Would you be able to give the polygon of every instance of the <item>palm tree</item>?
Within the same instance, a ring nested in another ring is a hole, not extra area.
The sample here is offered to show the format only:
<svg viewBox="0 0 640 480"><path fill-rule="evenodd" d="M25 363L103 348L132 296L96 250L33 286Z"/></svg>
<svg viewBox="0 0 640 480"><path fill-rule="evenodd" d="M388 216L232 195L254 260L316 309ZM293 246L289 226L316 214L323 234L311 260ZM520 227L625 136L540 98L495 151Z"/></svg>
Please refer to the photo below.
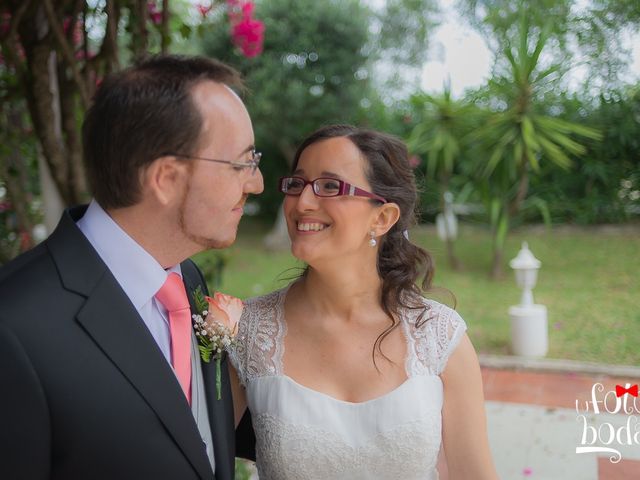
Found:
<svg viewBox="0 0 640 480"><path fill-rule="evenodd" d="M568 169L572 164L571 156L579 157L587 153L587 148L571 137L577 136L593 140L601 140L601 135L597 130L541 113L538 102L538 93L552 75L561 72L561 65L555 64L545 68L540 67L540 56L550 37L551 29L550 22L536 32L530 26L525 9L521 7L518 36L519 44L514 48L508 40L504 40L505 45L502 51L508 62L507 72L493 80L491 86L497 99L506 101L507 109L491 114L485 124L474 135L489 151L488 159L480 165L480 174L484 181L481 190L487 206L493 234L493 253L492 276L496 278L502 276L503 252L505 240L510 227L510 221L519 211L527 195L530 175L539 173L541 161L548 161L561 168Z"/></svg>
<svg viewBox="0 0 640 480"><path fill-rule="evenodd" d="M451 227L447 219L446 195L450 190L450 182L455 170L463 148L463 141L466 131L464 122L471 107L451 98L450 84L446 83L442 95L436 96L425 94L414 95L411 100L414 107L423 114L421 120L413 129L408 140L408 146L412 153L426 156L427 177L438 180L440 203L439 210L444 216L448 260L452 268L456 270L461 269L461 264L454 252L454 237L447 229Z"/></svg>

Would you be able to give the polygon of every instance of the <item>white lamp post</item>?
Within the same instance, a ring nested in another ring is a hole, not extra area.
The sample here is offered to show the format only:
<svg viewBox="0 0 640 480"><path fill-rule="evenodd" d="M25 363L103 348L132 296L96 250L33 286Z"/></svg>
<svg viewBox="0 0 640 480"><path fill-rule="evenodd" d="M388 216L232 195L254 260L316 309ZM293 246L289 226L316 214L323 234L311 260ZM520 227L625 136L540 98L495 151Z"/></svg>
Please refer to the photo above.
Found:
<svg viewBox="0 0 640 480"><path fill-rule="evenodd" d="M538 271L541 263L530 251L526 242L523 242L522 247L517 256L509 264L514 270L518 286L523 289L520 304L509 308L509 315L511 319L511 330L512 350L515 355L535 357L545 356L548 350L548 334L547 311L546 306L534 304L532 290L536 284Z"/></svg>

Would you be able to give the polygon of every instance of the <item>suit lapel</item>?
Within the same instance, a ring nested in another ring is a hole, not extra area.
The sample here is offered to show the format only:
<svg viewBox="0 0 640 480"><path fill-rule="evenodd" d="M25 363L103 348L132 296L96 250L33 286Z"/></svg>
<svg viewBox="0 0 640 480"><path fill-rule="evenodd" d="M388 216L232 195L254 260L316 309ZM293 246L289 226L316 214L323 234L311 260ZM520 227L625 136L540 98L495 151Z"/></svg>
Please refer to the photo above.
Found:
<svg viewBox="0 0 640 480"><path fill-rule="evenodd" d="M228 374L226 354L224 354L224 359L221 366L222 374L221 400L217 400L216 375L215 361L207 362L201 361L207 401L207 406L216 466L216 480L234 479L234 461L235 457L234 444L233 406ZM193 293L200 284L203 288L203 293L208 294L202 277L189 260L181 264L182 273L191 306L192 313L197 314L202 313L197 311L193 297Z"/></svg>
<svg viewBox="0 0 640 480"><path fill-rule="evenodd" d="M202 478L211 479L213 475L189 406L169 365L128 298L86 239L77 228L69 215L65 214L59 226L47 242L50 251L58 267L63 283L70 289L88 298L76 317L78 321L93 340L145 400L158 417L183 453Z"/></svg>

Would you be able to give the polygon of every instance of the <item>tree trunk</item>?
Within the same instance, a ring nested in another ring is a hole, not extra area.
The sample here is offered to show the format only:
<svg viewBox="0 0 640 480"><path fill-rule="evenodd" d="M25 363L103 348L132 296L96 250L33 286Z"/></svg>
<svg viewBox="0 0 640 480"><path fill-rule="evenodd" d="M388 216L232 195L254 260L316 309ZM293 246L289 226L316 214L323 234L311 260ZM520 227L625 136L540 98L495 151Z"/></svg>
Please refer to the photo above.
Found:
<svg viewBox="0 0 640 480"><path fill-rule="evenodd" d="M528 191L529 182L528 173L528 168L526 163L523 163L522 169L515 198L514 199L509 207L509 215L512 217L516 215L519 211L521 206L527 195ZM526 162L526 159L523 159L523 162Z"/></svg>
<svg viewBox="0 0 640 480"><path fill-rule="evenodd" d="M448 213L451 212L454 216L452 204L453 195L448 190L449 179L444 177L441 181L440 200L441 204L439 209L442 213L443 222L446 240L445 240L447 251L448 262L451 268L455 271L460 271L463 269L462 264L455 254L454 247L455 243L448 219ZM446 198L448 193L451 197L449 203Z"/></svg>
<svg viewBox="0 0 640 480"><path fill-rule="evenodd" d="M461 262L455 254L454 249L454 240L448 238L446 241L447 253L448 261L451 268L455 271L462 271L463 267ZM446 225L446 220L445 223Z"/></svg>
<svg viewBox="0 0 640 480"><path fill-rule="evenodd" d="M43 219L47 234L51 234L55 228L59 221L65 206L64 202L54 182L48 165L39 147L38 150L39 181L41 192L41 197L43 209Z"/></svg>
<svg viewBox="0 0 640 480"><path fill-rule="evenodd" d="M164 54L168 53L169 46L171 39L169 33L169 19L170 15L169 6L169 0L162 0L162 11L161 34L161 53Z"/></svg>
<svg viewBox="0 0 640 480"><path fill-rule="evenodd" d="M494 246L493 255L492 265L491 270L491 278L494 280L499 280L504 278L503 264L503 259L504 255L503 251L503 247Z"/></svg>
<svg viewBox="0 0 640 480"><path fill-rule="evenodd" d="M67 148L63 133L57 58L56 52L52 49L48 24L43 12L40 8L27 23L23 24L20 32L25 48L28 66L26 78L20 79L25 82L29 109L32 122L54 181L65 203L69 205L79 202L81 194L69 180L74 177L70 164L71 154ZM77 128L74 123L73 128Z"/></svg>

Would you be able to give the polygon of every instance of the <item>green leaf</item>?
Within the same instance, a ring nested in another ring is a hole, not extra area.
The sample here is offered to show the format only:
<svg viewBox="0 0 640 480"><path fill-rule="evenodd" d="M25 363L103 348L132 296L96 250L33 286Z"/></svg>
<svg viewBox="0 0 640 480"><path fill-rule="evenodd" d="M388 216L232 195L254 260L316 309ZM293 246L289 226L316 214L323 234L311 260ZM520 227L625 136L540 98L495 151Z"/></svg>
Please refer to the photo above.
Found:
<svg viewBox="0 0 640 480"><path fill-rule="evenodd" d="M497 245L499 249L502 249L504 245L508 231L509 226L508 217L503 213L500 219L496 233L495 240Z"/></svg>
<svg viewBox="0 0 640 480"><path fill-rule="evenodd" d="M201 357L204 362L208 363L211 361L212 353L212 349L203 345L199 344L198 347L200 354Z"/></svg>
<svg viewBox="0 0 640 480"><path fill-rule="evenodd" d="M199 286L193 291L193 297L197 312L200 314L204 311L209 309L209 305L205 298L201 285L197 285Z"/></svg>
<svg viewBox="0 0 640 480"><path fill-rule="evenodd" d="M572 163L570 158L555 144L544 137L540 137L539 140L542 147L545 153L551 161L562 168L567 169L571 166Z"/></svg>
<svg viewBox="0 0 640 480"><path fill-rule="evenodd" d="M570 153L574 155L583 155L587 149L581 144L575 141L568 136L558 132L552 131L545 131L546 136L548 136L550 140L567 150Z"/></svg>
<svg viewBox="0 0 640 480"><path fill-rule="evenodd" d="M192 29L190 25L183 23L178 30L182 38L186 40L190 38L192 33Z"/></svg>
<svg viewBox="0 0 640 480"><path fill-rule="evenodd" d="M541 215L546 226L550 228L552 224L551 217L547 202L543 199L539 197L532 197L528 199L537 209Z"/></svg>

